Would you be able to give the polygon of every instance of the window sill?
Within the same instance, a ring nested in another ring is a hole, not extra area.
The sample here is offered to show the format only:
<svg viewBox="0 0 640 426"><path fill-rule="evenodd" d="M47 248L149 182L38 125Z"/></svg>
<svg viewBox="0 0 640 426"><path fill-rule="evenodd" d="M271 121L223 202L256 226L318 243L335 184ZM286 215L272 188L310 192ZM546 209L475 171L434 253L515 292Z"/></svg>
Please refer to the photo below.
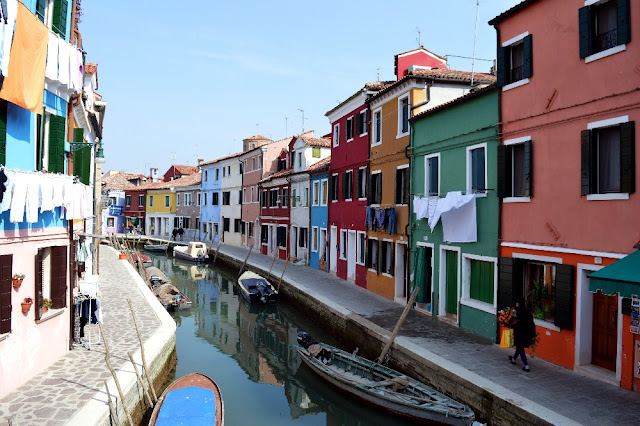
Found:
<svg viewBox="0 0 640 426"><path fill-rule="evenodd" d="M585 64L601 59L626 50L626 44L622 44L600 52L593 54L589 56L585 57Z"/></svg>
<svg viewBox="0 0 640 426"><path fill-rule="evenodd" d="M394 276L390 274L383 272L381 274L386 277L390 278L394 278Z"/></svg>
<svg viewBox="0 0 640 426"><path fill-rule="evenodd" d="M345 257L339 257L339 260L343 260L345 261L348 259Z"/></svg>
<svg viewBox="0 0 640 426"><path fill-rule="evenodd" d="M348 199L343 200L346 202L351 202L352 200L352 198L348 198Z"/></svg>
<svg viewBox="0 0 640 426"><path fill-rule="evenodd" d="M358 198L358 201L367 201L367 200L366 196L365 198Z"/></svg>
<svg viewBox="0 0 640 426"><path fill-rule="evenodd" d="M546 329L558 332L562 331L561 330L561 329L552 323L545 320L538 319L534 318L534 321L535 325Z"/></svg>
<svg viewBox="0 0 640 426"><path fill-rule="evenodd" d="M629 194L627 193L609 193L605 194L591 194L587 195L587 201L596 201L617 200L628 200L629 198Z"/></svg>
<svg viewBox="0 0 640 426"><path fill-rule="evenodd" d="M511 83L507 85L503 86L502 91L504 92L524 85L530 83L530 78L526 78L521 80Z"/></svg>
<svg viewBox="0 0 640 426"><path fill-rule="evenodd" d="M410 132L406 132L404 133L399 133L396 135L396 139L399 139L410 135Z"/></svg>
<svg viewBox="0 0 640 426"><path fill-rule="evenodd" d="M36 320L36 324L39 324L49 320L55 317L62 315L65 310L66 309L56 309L54 310L50 309L49 311L40 318L40 320Z"/></svg>
<svg viewBox="0 0 640 426"><path fill-rule="evenodd" d="M0 336L0 341L2 341L9 338L9 337L11 333L6 333L1 335Z"/></svg>
<svg viewBox="0 0 640 426"><path fill-rule="evenodd" d="M356 262L356 265L363 266L365 266L365 263L362 263Z"/></svg>
<svg viewBox="0 0 640 426"><path fill-rule="evenodd" d="M353 141L355 139L353 138L349 139L347 139L346 142L348 143Z"/></svg>
<svg viewBox="0 0 640 426"><path fill-rule="evenodd" d="M531 202L531 197L506 197L503 199L503 203L526 203Z"/></svg>
<svg viewBox="0 0 640 426"><path fill-rule="evenodd" d="M487 192L481 192L483 193L477 192L479 193L472 193L474 194L476 198L485 198L489 195L488 194ZM471 192L469 191L471 190L467 190L467 193Z"/></svg>
<svg viewBox="0 0 640 426"><path fill-rule="evenodd" d="M360 136L360 137L368 135L368 133L364 133L357 135Z"/></svg>
<svg viewBox="0 0 640 426"><path fill-rule="evenodd" d="M496 315L496 306L488 303L473 299L468 298L464 298L460 300L461 305L476 309L491 314Z"/></svg>
<svg viewBox="0 0 640 426"><path fill-rule="evenodd" d="M374 147L378 146L382 144L381 140L380 142L374 143L371 144L372 147Z"/></svg>

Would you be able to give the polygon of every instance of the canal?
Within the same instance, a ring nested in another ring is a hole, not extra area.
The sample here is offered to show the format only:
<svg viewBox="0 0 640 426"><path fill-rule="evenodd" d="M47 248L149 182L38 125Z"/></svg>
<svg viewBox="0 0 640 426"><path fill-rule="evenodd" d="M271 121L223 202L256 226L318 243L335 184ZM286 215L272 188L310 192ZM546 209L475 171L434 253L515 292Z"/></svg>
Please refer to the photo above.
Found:
<svg viewBox="0 0 640 426"><path fill-rule="evenodd" d="M169 256L152 255L153 265L165 271L174 284L193 301L192 308L171 314L177 325L176 336L177 358L175 379L195 371L212 377L220 386L224 402L226 425L386 425L407 425L412 424L359 403L328 385L301 362L296 351L296 337L299 330L310 332L314 338L336 346L341 346L334 336L324 332L316 320L282 301L272 306L250 306L239 296L235 282L236 272L220 268L187 263Z"/></svg>

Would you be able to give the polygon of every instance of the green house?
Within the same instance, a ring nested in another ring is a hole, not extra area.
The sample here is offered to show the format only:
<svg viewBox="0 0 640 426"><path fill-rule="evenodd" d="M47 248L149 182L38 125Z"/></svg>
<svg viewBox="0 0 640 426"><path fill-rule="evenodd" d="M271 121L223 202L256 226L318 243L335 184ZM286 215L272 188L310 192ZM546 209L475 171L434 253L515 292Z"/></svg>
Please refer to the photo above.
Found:
<svg viewBox="0 0 640 426"><path fill-rule="evenodd" d="M498 91L494 84L471 92L464 96L413 117L411 128L411 184L412 204L410 226L412 285L422 287L418 297L419 307L442 319L452 322L476 334L492 339L497 335L496 313L497 309L499 203L496 192L497 182L498 115ZM444 209L438 221L431 217ZM432 231L429 220L436 224Z"/></svg>

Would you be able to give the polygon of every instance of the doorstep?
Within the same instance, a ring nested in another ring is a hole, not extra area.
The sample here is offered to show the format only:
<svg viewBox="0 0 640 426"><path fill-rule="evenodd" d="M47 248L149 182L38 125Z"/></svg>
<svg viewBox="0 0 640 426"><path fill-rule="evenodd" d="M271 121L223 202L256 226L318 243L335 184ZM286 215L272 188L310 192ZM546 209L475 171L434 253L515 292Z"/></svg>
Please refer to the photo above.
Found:
<svg viewBox="0 0 640 426"><path fill-rule="evenodd" d="M619 380L617 378L615 372L592 364L588 364L575 367L575 372L591 378L596 379L615 386L618 387L620 386Z"/></svg>

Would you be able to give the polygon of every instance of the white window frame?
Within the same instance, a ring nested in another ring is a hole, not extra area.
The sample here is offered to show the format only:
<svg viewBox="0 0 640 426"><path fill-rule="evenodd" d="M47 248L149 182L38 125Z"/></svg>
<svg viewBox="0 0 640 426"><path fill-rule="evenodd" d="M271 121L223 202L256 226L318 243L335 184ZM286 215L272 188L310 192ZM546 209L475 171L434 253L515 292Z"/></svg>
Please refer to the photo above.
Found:
<svg viewBox="0 0 640 426"><path fill-rule="evenodd" d="M346 202L350 202L353 200L354 192L354 187L353 183L354 179L353 180L354 175L353 173L353 169L349 169L344 172L346 174L350 173L351 175L350 181L351 185L351 194L350 198L345 198L344 201Z"/></svg>
<svg viewBox="0 0 640 426"><path fill-rule="evenodd" d="M318 248L319 244L318 245L319 233L319 228L316 226L312 226L312 238L311 251L314 252L318 252Z"/></svg>
<svg viewBox="0 0 640 426"><path fill-rule="evenodd" d="M367 251L368 249L368 241L371 240L376 240L377 242L377 251L376 255L377 257L380 252L380 248L381 240L377 237L372 236L368 236L367 239ZM375 274L379 273L377 269L369 266L368 271L370 271ZM381 257L377 258L378 263L381 262ZM370 253L366 253L367 257ZM365 265L366 263L366 257L365 259ZM377 265L380 266L382 265Z"/></svg>
<svg viewBox="0 0 640 426"><path fill-rule="evenodd" d="M320 181L316 180L313 181L312 205L315 206L319 206L321 201L320 186ZM317 196L317 203L316 200L316 194Z"/></svg>
<svg viewBox="0 0 640 426"><path fill-rule="evenodd" d="M529 36L529 32L527 31L516 36L502 43L501 47L505 48L506 47L510 47L519 43L523 41L525 37ZM513 82L502 87L503 92L522 86L530 82L530 78L525 78L514 82ZM511 58L511 53L509 53L509 61ZM509 73L511 68L509 67Z"/></svg>
<svg viewBox="0 0 640 426"><path fill-rule="evenodd" d="M486 187L488 183L487 170L488 154L487 147L487 142L478 144L466 147L466 186L467 194L471 194L472 181L471 166L471 151L476 150L474 149L484 148L484 175L485 187ZM487 197L488 191L484 187L485 191L481 193L480 192L475 194L477 198L482 198Z"/></svg>
<svg viewBox="0 0 640 426"><path fill-rule="evenodd" d="M375 170L370 173L370 175L371 177L376 174L380 174L383 172L380 170ZM369 205L372 207L378 207L381 205L378 203L374 204ZM369 187L368 189L370 192L371 188L371 187ZM380 201L381 203L382 201L382 196Z"/></svg>
<svg viewBox="0 0 640 426"><path fill-rule="evenodd" d="M528 141L532 141L531 135L517 138L508 139L503 142L503 146L509 146L514 145L523 144ZM512 196L503 198L503 203L512 203L531 202L531 197L527 196ZM513 178L514 180L513 171L513 153L510 159L512 172L511 177L511 186L513 189Z"/></svg>
<svg viewBox="0 0 640 426"><path fill-rule="evenodd" d="M339 251L338 256L340 260L347 260L348 252L348 239L347 241L348 230L346 229L340 229L340 236ZM343 255L343 243L345 248L344 253L344 258Z"/></svg>
<svg viewBox="0 0 640 426"><path fill-rule="evenodd" d="M165 195L165 202L164 206L166 207L170 207L170 197L169 195Z"/></svg>
<svg viewBox="0 0 640 426"><path fill-rule="evenodd" d="M242 189L243 195L243 203L246 204L247 202L246 192L246 188L244 188Z"/></svg>
<svg viewBox="0 0 640 426"><path fill-rule="evenodd" d="M354 121L354 119L355 115L352 115L346 119L345 128L345 138L347 143L353 141L355 136ZM348 129L350 128L352 133L351 138L347 138L347 129ZM350 124L348 123L351 122Z"/></svg>
<svg viewBox="0 0 640 426"><path fill-rule="evenodd" d="M366 172L367 166L363 166L358 168L358 171L363 170L364 170L363 177L364 175L363 183L364 181L364 192L363 190L364 197L359 197L358 200L361 201L365 201L369 198L367 198L368 184L368 176Z"/></svg>
<svg viewBox="0 0 640 426"><path fill-rule="evenodd" d="M329 197L328 188L328 178L325 178L320 181L321 182L320 186L321 190L320 197L320 205L323 206L327 206L328 204Z"/></svg>
<svg viewBox="0 0 640 426"><path fill-rule="evenodd" d="M368 134L368 128L366 120L367 113L368 109L364 108L366 109L361 110L358 114L362 116L363 126L363 128L364 132L358 135L360 136L364 136Z"/></svg>
<svg viewBox="0 0 640 426"><path fill-rule="evenodd" d="M492 314L497 313L498 285L498 259L495 257L482 256L464 253L462 256L462 275L460 304ZM473 260L494 263L493 298L493 304L491 304L470 298L470 261Z"/></svg>
<svg viewBox="0 0 640 426"><path fill-rule="evenodd" d="M176 206L180 206L181 204L180 200L181 196L181 193L177 193L176 196Z"/></svg>
<svg viewBox="0 0 640 426"><path fill-rule="evenodd" d="M145 204L145 195L138 195L138 207L144 206Z"/></svg>
<svg viewBox="0 0 640 426"><path fill-rule="evenodd" d="M424 160L424 169L425 173L424 192L425 196L430 196L428 189L429 189L430 180L429 160L433 158L437 158L438 166L438 173L437 177L438 181L437 190L437 196L440 196L441 192L441 160L441 155L442 154L438 153L433 154L425 155Z"/></svg>
<svg viewBox="0 0 640 426"><path fill-rule="evenodd" d="M366 232L364 231L357 231L356 234L356 264L359 265L364 266L366 263L366 251L367 239ZM361 235L364 235L364 246L362 246L360 238ZM364 253L364 262L360 262L359 260L362 253Z"/></svg>
<svg viewBox="0 0 640 426"><path fill-rule="evenodd" d="M410 129L411 107L411 103L410 92L397 98L397 108L398 106L397 112L398 116L397 127L397 132L396 139L401 138L406 136L410 134ZM407 131L403 133L402 130L402 115L401 104L404 99L407 99L408 112L407 119Z"/></svg>
<svg viewBox="0 0 640 426"><path fill-rule="evenodd" d="M372 131L371 146L377 146L382 144L382 106L372 111ZM376 114L380 114L380 128L378 132L376 124Z"/></svg>
<svg viewBox="0 0 640 426"><path fill-rule="evenodd" d="M251 203L253 203L255 202L255 195L254 188L252 185L250 188L250 193L251 199L250 197Z"/></svg>
<svg viewBox="0 0 640 426"><path fill-rule="evenodd" d="M340 128L340 123L336 122L334 125L333 134L333 147L335 147L339 146Z"/></svg>

